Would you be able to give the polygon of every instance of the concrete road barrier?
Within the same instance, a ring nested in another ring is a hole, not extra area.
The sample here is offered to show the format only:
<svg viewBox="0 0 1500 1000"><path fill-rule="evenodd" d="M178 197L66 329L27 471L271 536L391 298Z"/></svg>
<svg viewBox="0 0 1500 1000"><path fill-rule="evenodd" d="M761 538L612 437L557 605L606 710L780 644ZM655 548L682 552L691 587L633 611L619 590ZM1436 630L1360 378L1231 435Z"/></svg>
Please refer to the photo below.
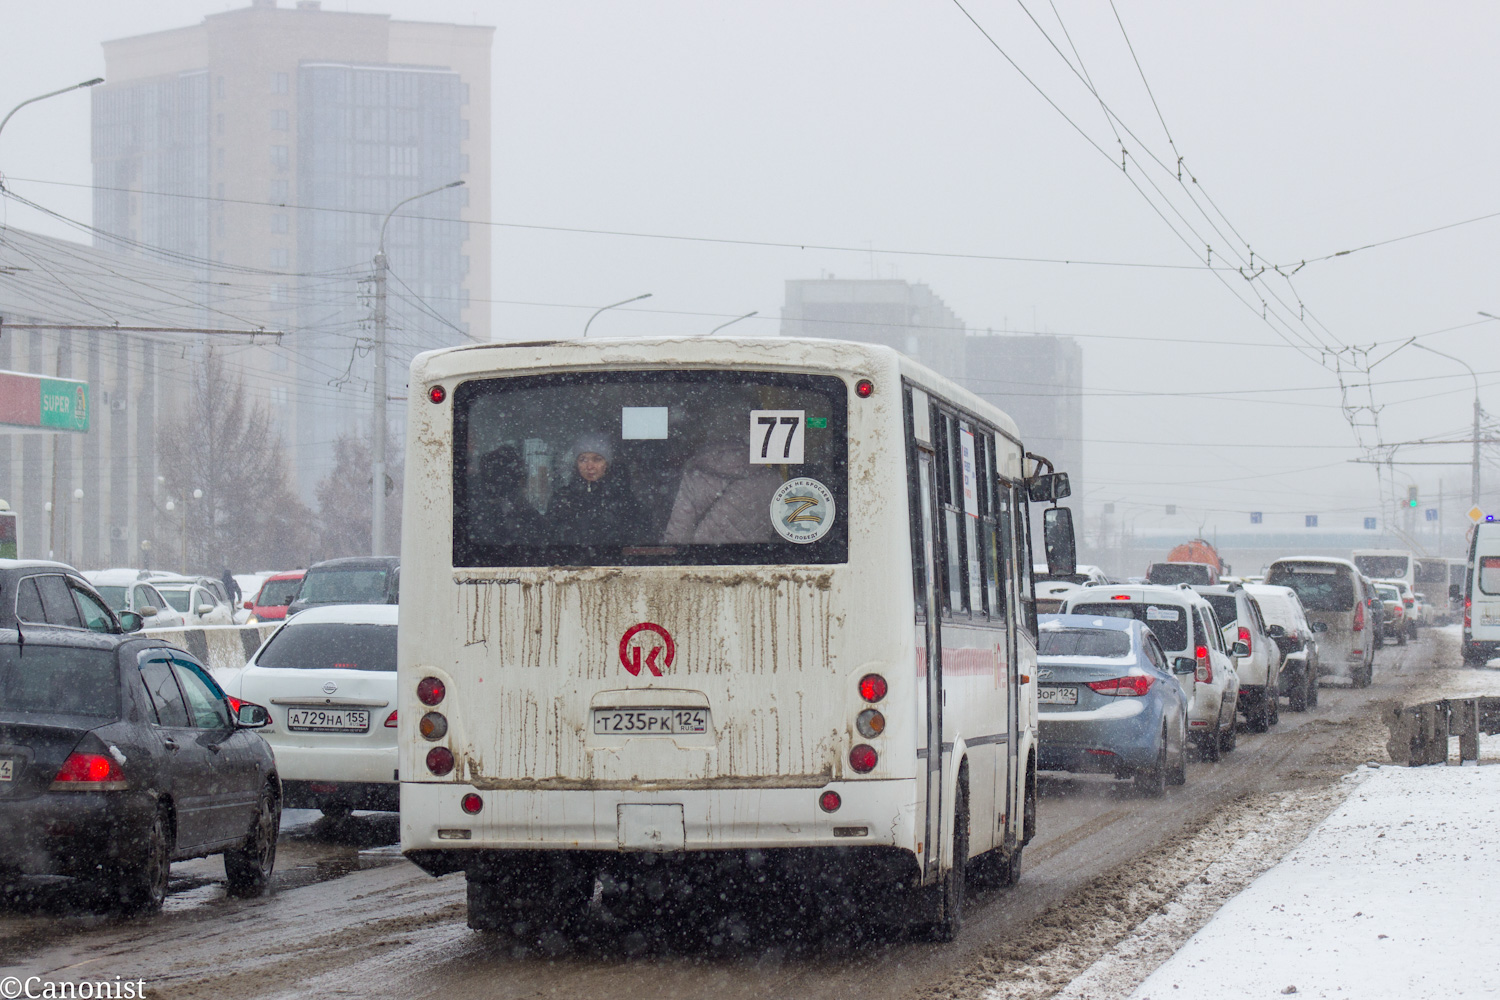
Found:
<svg viewBox="0 0 1500 1000"><path fill-rule="evenodd" d="M1389 709L1384 713L1389 733L1387 748L1393 762L1413 766L1448 763L1449 736L1459 736L1460 761L1479 760L1479 734L1493 735L1500 732L1500 697L1476 697L1460 699L1444 699L1417 705Z"/></svg>
<svg viewBox="0 0 1500 1000"><path fill-rule="evenodd" d="M190 653L204 663L215 677L220 680L242 668L269 635L279 626L280 622L250 625L238 625L151 629L143 630L141 634L161 639Z"/></svg>

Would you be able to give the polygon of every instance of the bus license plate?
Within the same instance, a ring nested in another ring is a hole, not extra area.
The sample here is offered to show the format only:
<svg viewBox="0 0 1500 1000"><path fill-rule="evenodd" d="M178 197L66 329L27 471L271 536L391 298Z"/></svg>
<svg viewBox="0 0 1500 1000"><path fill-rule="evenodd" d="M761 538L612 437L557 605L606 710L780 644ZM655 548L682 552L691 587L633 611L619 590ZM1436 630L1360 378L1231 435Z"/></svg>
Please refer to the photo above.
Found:
<svg viewBox="0 0 1500 1000"><path fill-rule="evenodd" d="M707 709L657 708L629 709L597 709L593 709L593 730L595 734L665 735L707 733Z"/></svg>
<svg viewBox="0 0 1500 1000"><path fill-rule="evenodd" d="M296 731L368 732L370 715L369 710L332 710L308 708L291 708L288 712L288 729Z"/></svg>
<svg viewBox="0 0 1500 1000"><path fill-rule="evenodd" d="M1043 686L1038 689L1038 704L1076 705L1078 700L1078 688L1073 686L1061 686L1055 687Z"/></svg>

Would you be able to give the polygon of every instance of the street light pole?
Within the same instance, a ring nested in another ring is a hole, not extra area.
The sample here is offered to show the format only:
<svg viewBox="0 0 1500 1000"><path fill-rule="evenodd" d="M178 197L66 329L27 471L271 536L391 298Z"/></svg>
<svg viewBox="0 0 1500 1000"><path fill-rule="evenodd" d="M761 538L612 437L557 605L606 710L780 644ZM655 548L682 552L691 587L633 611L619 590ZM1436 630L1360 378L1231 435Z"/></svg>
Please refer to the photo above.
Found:
<svg viewBox="0 0 1500 1000"><path fill-rule="evenodd" d="M652 297L652 293L647 293L607 305L598 309L591 315L584 328L582 336L586 339L589 327L595 318L603 312L637 301Z"/></svg>
<svg viewBox="0 0 1500 1000"><path fill-rule="evenodd" d="M438 192L463 185L462 179L409 197L397 203L387 214L381 226L379 243L375 260L375 297L374 394L372 420L372 493L371 555L378 556L383 554L385 534L385 496L387 453L387 285L388 261L385 249L386 230L393 215L406 204Z"/></svg>
<svg viewBox="0 0 1500 1000"><path fill-rule="evenodd" d="M34 103L79 89L89 88L104 82L104 78L94 78L22 101L11 109L0 122L0 132L3 132L4 127L21 108ZM3 182L0 182L0 187L3 187Z"/></svg>
<svg viewBox="0 0 1500 1000"><path fill-rule="evenodd" d="M1482 412L1479 396L1479 385L1476 372L1468 363L1457 357L1415 342L1412 346L1449 359L1460 364L1468 370L1474 383L1472 450L1471 473L1471 504L1477 508L1479 501L1481 484L1480 461L1481 420Z"/></svg>
<svg viewBox="0 0 1500 1000"><path fill-rule="evenodd" d="M719 325L709 332L708 336L712 336L726 327L745 319L753 317L758 314L758 310L743 315Z"/></svg>

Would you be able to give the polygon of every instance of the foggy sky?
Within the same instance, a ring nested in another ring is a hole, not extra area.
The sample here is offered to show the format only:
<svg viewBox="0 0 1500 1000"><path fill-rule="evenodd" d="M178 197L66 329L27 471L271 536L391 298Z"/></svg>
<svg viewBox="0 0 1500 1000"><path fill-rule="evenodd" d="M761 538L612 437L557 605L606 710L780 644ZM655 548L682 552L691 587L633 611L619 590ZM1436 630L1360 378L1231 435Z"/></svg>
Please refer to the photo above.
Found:
<svg viewBox="0 0 1500 1000"><path fill-rule="evenodd" d="M493 232L496 339L576 336L593 307L649 291L651 300L596 320L597 335L696 334L755 309L736 332L775 334L786 278L893 276L927 283L972 327L1079 335L1085 358L1085 516L1107 500L1142 526L1161 521L1161 504L1178 503L1189 521L1224 530L1246 523L1247 513L1387 516L1341 409L1334 375L1292 349L1208 271L1126 179L1152 177L1185 212L1190 206L1175 179L1132 163L1126 174L1106 116L1014 0L965 0L965 6L1052 100L1113 158L1102 156L1009 65L952 2L448 2L444 0L326 0L325 7L495 26L494 222L888 250L1182 265L1183 269L1021 263L884 253L783 249L495 227ZM1301 261L1500 210L1495 182L1500 4L1366 2L1207 4L1175 0L1115 0L1151 89L1188 169L1262 261L1294 269ZM1482 402L1500 412L1498 325L1475 314L1500 311L1495 219L1307 265L1293 281L1323 340L1371 345L1456 326L1420 342L1467 359L1480 374ZM32 5L7 0L0 63L0 113L24 98L103 73L102 40L184 25L245 2L97 0ZM90 215L88 190L27 179L89 183L89 97L79 92L22 110L0 136L0 168L16 191L81 220ZM1375 369L1376 394L1385 441L1468 431L1474 383L1458 363L1408 348ZM1060 14L1100 95L1162 160L1176 161L1107 2L1056 0ZM1433 497L1442 478L1452 519L1468 506L1468 469L1422 465L1400 471ZM4 222L76 239L77 233L8 205ZM1025 4L1071 57L1048 0ZM1253 287L1233 273L1223 280L1249 298L1269 287L1297 306L1285 283ZM1463 447L1413 450L1408 459L1466 461ZM1500 500L1500 466L1488 465L1486 492ZM1215 264L1235 249L1213 236ZM1147 163L1140 141L1125 137L1132 156Z"/></svg>

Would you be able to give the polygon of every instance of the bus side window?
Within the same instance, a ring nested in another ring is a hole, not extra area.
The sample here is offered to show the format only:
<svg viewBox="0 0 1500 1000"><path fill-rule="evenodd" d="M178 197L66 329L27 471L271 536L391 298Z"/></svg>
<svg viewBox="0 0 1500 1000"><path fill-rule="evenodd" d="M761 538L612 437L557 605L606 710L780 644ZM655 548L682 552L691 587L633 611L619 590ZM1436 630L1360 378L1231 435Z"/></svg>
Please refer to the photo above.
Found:
<svg viewBox="0 0 1500 1000"><path fill-rule="evenodd" d="M1012 489L1016 507L1016 544L1014 568L1018 586L1019 612L1018 618L1022 627L1034 636L1037 630L1035 607L1035 598L1032 571L1032 556L1030 534L1029 508L1024 490Z"/></svg>
<svg viewBox="0 0 1500 1000"><path fill-rule="evenodd" d="M999 501L994 461L994 440L992 435L984 434L978 439L977 454L979 485L981 555L985 594L985 609L991 621L1005 624L1004 590L1001 582L1003 575L999 559L1000 552L997 546L997 520Z"/></svg>
<svg viewBox="0 0 1500 1000"><path fill-rule="evenodd" d="M1013 594L1012 590L1017 562L1015 557L1014 538L1013 492L1006 483L996 482L995 532L998 551L997 568L999 575L999 585L998 590L1000 614L1003 618L1005 605L1011 602Z"/></svg>
<svg viewBox="0 0 1500 1000"><path fill-rule="evenodd" d="M946 413L939 413L938 427L939 463L939 502L943 520L943 529L939 535L947 571L946 610L955 615L965 614L967 610L967 592L964 569L966 547L963 535L962 512L957 503L961 502L961 481L958 465L960 460L958 455L957 420Z"/></svg>
<svg viewBox="0 0 1500 1000"><path fill-rule="evenodd" d="M925 616L927 612L927 563L924 540L924 520L929 508L926 477L922 473L921 453L915 443L915 438L911 417L911 389L905 391L908 411L906 431L909 484L909 513L915 602L918 615Z"/></svg>

